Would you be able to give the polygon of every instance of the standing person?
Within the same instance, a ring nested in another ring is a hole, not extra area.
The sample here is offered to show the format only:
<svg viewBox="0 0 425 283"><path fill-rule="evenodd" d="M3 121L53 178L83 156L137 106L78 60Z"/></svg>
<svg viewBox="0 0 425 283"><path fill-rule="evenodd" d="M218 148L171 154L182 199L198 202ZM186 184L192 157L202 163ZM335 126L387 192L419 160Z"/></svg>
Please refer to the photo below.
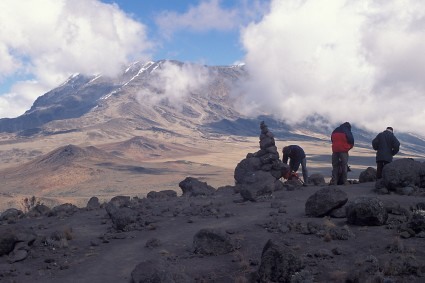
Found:
<svg viewBox="0 0 425 283"><path fill-rule="evenodd" d="M338 127L333 131L331 135L332 147L332 168L333 166L332 175L332 179L330 184L334 185L338 185L338 181L341 180L341 184L348 185L347 177L348 161L349 156L348 151L353 148L354 144L354 138L351 131L351 126L349 122L345 122ZM339 168L341 165L341 176L339 176Z"/></svg>
<svg viewBox="0 0 425 283"><path fill-rule="evenodd" d="M380 133L373 139L372 144L373 149L377 151L376 155L377 171L377 179L382 178L382 171L384 166L392 161L394 155L396 155L399 151L400 143L393 133L393 127L387 127L386 130Z"/></svg>
<svg viewBox="0 0 425 283"><path fill-rule="evenodd" d="M293 172L297 172L301 164L304 183L304 185L308 185L308 173L306 165L306 156L304 151L300 146L296 145L290 145L285 147L284 147L282 151L283 154L282 159L283 163L287 164L288 160L289 159L290 159L289 164L290 167Z"/></svg>

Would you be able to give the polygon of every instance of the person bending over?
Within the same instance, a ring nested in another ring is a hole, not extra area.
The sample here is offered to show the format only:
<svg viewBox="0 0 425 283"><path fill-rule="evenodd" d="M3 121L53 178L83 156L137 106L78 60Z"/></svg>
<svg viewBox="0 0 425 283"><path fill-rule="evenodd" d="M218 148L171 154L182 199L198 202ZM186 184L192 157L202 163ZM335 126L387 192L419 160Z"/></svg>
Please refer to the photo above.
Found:
<svg viewBox="0 0 425 283"><path fill-rule="evenodd" d="M300 146L296 145L291 145L284 147L282 151L283 154L282 159L283 163L287 164L289 158L289 165L290 169L294 172L298 171L300 164L302 168L302 172L304 183L306 186L308 183L308 173L306 163L306 156L304 151Z"/></svg>

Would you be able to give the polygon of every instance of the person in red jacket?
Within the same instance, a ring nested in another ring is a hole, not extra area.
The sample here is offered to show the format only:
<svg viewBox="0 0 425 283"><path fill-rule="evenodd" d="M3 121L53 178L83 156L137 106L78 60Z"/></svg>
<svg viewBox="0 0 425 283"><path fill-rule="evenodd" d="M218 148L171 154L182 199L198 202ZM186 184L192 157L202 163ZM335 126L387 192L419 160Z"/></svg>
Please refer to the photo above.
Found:
<svg viewBox="0 0 425 283"><path fill-rule="evenodd" d="M331 184L336 185L338 184L338 180L341 180L341 183L345 185L348 184L347 179L348 160L349 156L348 152L354 145L354 138L351 131L351 126L349 122L345 122L338 127L333 131L331 136L332 146L332 168L333 166ZM341 176L339 176L339 171L341 167Z"/></svg>

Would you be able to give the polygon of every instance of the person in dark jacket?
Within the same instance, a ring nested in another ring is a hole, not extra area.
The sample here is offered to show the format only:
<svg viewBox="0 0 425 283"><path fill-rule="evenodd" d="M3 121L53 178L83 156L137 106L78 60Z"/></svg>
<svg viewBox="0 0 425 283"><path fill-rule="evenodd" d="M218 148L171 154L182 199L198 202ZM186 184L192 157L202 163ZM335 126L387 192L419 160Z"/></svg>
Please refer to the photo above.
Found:
<svg viewBox="0 0 425 283"><path fill-rule="evenodd" d="M339 182L347 186L347 172L348 166L349 150L353 148L354 144L354 138L351 131L351 126L349 122L345 122L338 127L333 131L331 135L332 147L332 168L333 166L332 175L332 179L330 184L335 185L339 184L338 180L342 180ZM341 171L341 173L338 172Z"/></svg>
<svg viewBox="0 0 425 283"><path fill-rule="evenodd" d="M306 186L308 183L308 173L306 165L306 156L304 151L300 146L296 145L291 145L284 147L282 151L283 154L282 159L283 163L287 164L289 158L289 166L293 172L297 172L301 164L304 183Z"/></svg>
<svg viewBox="0 0 425 283"><path fill-rule="evenodd" d="M377 151L376 155L377 171L377 179L382 178L382 171L385 165L393 161L393 156L399 152L400 143L393 133L393 127L387 127L386 130L380 133L373 139L372 144L373 149Z"/></svg>

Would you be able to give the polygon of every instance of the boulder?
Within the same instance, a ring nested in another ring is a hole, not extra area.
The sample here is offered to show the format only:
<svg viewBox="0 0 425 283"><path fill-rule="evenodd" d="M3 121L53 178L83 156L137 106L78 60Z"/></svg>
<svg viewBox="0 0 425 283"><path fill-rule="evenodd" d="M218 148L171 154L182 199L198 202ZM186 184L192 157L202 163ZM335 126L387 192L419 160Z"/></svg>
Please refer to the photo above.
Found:
<svg viewBox="0 0 425 283"><path fill-rule="evenodd" d="M279 184L281 187L282 183L274 178L269 172L262 171L252 172L250 180L246 179L244 184L241 184L239 187L241 196L245 200L256 201L258 197L271 195L276 189L279 189Z"/></svg>
<svg viewBox="0 0 425 283"><path fill-rule="evenodd" d="M108 205L112 205L119 208L120 207L127 207L131 206L131 197L129 196L115 196L109 201Z"/></svg>
<svg viewBox="0 0 425 283"><path fill-rule="evenodd" d="M421 210L417 210L412 213L412 215L408 221L407 226L407 227L411 229L417 234L422 233L420 232L425 232L425 211Z"/></svg>
<svg viewBox="0 0 425 283"><path fill-rule="evenodd" d="M309 184L311 184L317 186L321 186L326 185L325 179L323 175L318 173L316 173L309 176Z"/></svg>
<svg viewBox="0 0 425 283"><path fill-rule="evenodd" d="M348 197L346 193L337 187L332 186L330 187L326 187L319 190L308 198L305 205L305 214L308 216L318 217L322 217L328 215L330 215L332 211L341 207L348 201Z"/></svg>
<svg viewBox="0 0 425 283"><path fill-rule="evenodd" d="M276 243L270 239L265 245L262 252L260 266L258 270L258 282L291 282L291 278L294 274L298 272L303 268L303 264L301 260L290 248L285 245L281 243Z"/></svg>
<svg viewBox="0 0 425 283"><path fill-rule="evenodd" d="M69 216L73 214L78 211L79 211L79 209L78 207L74 205L69 203L65 203L54 207L55 208L52 208L48 215L51 216L58 216L60 217Z"/></svg>
<svg viewBox="0 0 425 283"><path fill-rule="evenodd" d="M235 250L236 248L232 240L228 235L223 233L223 232L212 229L202 229L196 233L193 239L193 249L195 253L206 255L217 255L226 254L231 252Z"/></svg>
<svg viewBox="0 0 425 283"><path fill-rule="evenodd" d="M15 221L22 217L23 217L24 213L20 210L15 208L9 208L0 215L0 221Z"/></svg>
<svg viewBox="0 0 425 283"><path fill-rule="evenodd" d="M368 167L368 168L360 173L359 178L359 182L361 183L370 182L374 182L376 181L376 177L377 173L376 169L371 167Z"/></svg>
<svg viewBox="0 0 425 283"><path fill-rule="evenodd" d="M383 182L386 188L391 191L396 191L397 188L402 188L412 186L425 187L425 165L422 163L411 158L402 158L394 161L386 165L383 170Z"/></svg>
<svg viewBox="0 0 425 283"><path fill-rule="evenodd" d="M122 207L118 208L112 205L107 206L107 212L111 219L113 224L113 226L116 230L121 231L126 231L131 230L131 225L138 223L138 213L134 210L130 208L126 207Z"/></svg>
<svg viewBox="0 0 425 283"><path fill-rule="evenodd" d="M346 205L346 210L347 222L350 224L362 226L380 226L385 224L388 218L388 214L386 209L382 201L375 197L358 197Z"/></svg>
<svg viewBox="0 0 425 283"><path fill-rule="evenodd" d="M98 198L94 196L90 198L86 206L87 211L88 210L92 210L99 209L100 207L100 203Z"/></svg>
<svg viewBox="0 0 425 283"><path fill-rule="evenodd" d="M143 282L150 282L154 283L158 282L165 283L174 283L175 281L172 275L164 266L164 265L157 261L145 261L140 263L135 267L131 273L132 282L136 283Z"/></svg>
<svg viewBox="0 0 425 283"><path fill-rule="evenodd" d="M214 194L216 190L211 186L209 186L206 182L202 182L195 178L191 177L187 177L187 178L179 183L179 186L184 194L181 195L189 197L203 196L207 196L212 195Z"/></svg>
<svg viewBox="0 0 425 283"><path fill-rule="evenodd" d="M1 229L0 232L0 256L6 255L13 251L15 244L18 240L17 237L13 231L4 229Z"/></svg>
<svg viewBox="0 0 425 283"><path fill-rule="evenodd" d="M147 198L154 199L165 199L177 197L177 192L173 190L163 190L158 192L156 191L151 191L147 194Z"/></svg>
<svg viewBox="0 0 425 283"><path fill-rule="evenodd" d="M49 207L43 204L38 204L30 210L27 214L28 217L36 217L45 216L49 215L49 214L51 210Z"/></svg>

